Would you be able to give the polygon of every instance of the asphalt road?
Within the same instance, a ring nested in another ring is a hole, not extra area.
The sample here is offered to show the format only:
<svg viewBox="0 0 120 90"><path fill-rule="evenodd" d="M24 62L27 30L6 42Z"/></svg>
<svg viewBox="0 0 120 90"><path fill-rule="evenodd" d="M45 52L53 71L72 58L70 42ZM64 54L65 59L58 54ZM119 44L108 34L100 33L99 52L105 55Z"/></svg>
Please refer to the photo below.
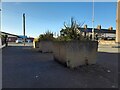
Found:
<svg viewBox="0 0 120 90"><path fill-rule="evenodd" d="M118 53L102 52L98 52L97 64L96 65L84 66L79 67L78 69L72 70L64 66L53 60L53 56L52 53L41 53L35 50L30 46L29 45L24 47L25 46L13 45L15 46L10 45L12 46L7 47L2 50L2 87L5 88L117 88L118 86Z"/></svg>

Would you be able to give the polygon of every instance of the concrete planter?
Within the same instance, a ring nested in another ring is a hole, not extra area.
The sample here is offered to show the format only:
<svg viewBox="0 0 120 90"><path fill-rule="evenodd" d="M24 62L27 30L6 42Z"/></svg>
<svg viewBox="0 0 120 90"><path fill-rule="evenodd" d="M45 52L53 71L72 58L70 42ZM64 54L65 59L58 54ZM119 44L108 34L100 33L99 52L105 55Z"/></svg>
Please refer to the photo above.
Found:
<svg viewBox="0 0 120 90"><path fill-rule="evenodd" d="M86 64L90 65L91 64L95 64L96 62L97 52L98 46L98 42L96 41L86 41L88 42L84 41L76 41L62 42L57 41L53 43L53 47L54 47L53 49L54 59L58 61L67 65L67 67L73 68L77 67L81 65L86 65Z"/></svg>
<svg viewBox="0 0 120 90"><path fill-rule="evenodd" d="M39 42L39 51L43 52L44 53L48 52L49 53L54 52L52 51L53 49L53 45L52 41L47 40L47 41L42 40L42 41Z"/></svg>
<svg viewBox="0 0 120 90"><path fill-rule="evenodd" d="M39 42L35 41L34 43L33 41L33 47L35 48L39 48Z"/></svg>

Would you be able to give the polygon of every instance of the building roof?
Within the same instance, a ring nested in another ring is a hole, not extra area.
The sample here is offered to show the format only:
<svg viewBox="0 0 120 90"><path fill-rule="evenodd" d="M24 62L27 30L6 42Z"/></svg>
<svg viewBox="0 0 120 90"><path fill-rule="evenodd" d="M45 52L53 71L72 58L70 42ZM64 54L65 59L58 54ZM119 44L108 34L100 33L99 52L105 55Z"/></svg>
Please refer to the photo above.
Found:
<svg viewBox="0 0 120 90"><path fill-rule="evenodd" d="M94 28L95 33L110 33L115 34L116 32L116 30L112 30L104 29L100 29L100 30L95 28L95 30ZM92 34L92 28L86 28L88 29L82 28L79 29L83 32L86 31L87 32L91 32Z"/></svg>
<svg viewBox="0 0 120 90"><path fill-rule="evenodd" d="M27 38L27 36L19 35L19 38Z"/></svg>
<svg viewBox="0 0 120 90"><path fill-rule="evenodd" d="M20 37L17 35L8 33L0 31L1 34L4 35L8 35L16 37Z"/></svg>
<svg viewBox="0 0 120 90"><path fill-rule="evenodd" d="M27 36L24 37L23 35L17 35L4 32L0 31L1 34L4 35L10 35L7 37L12 37L23 38L27 38Z"/></svg>

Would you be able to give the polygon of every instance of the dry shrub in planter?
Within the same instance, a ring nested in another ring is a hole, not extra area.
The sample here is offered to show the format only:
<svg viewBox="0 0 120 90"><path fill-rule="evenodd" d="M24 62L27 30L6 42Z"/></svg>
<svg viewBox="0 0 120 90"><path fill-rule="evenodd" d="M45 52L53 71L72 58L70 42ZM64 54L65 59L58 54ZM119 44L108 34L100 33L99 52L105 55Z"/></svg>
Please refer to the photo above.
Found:
<svg viewBox="0 0 120 90"><path fill-rule="evenodd" d="M53 47L54 47L53 49L54 59L58 61L67 65L67 67L73 68L77 67L81 65L86 65L95 64L96 62L97 55L98 43L97 41L91 41L91 38L88 36L83 36L83 33L80 31L81 25L78 25L73 19L72 17L71 20L71 24L70 26L66 26L64 23L65 28L60 31L61 35L53 42Z"/></svg>

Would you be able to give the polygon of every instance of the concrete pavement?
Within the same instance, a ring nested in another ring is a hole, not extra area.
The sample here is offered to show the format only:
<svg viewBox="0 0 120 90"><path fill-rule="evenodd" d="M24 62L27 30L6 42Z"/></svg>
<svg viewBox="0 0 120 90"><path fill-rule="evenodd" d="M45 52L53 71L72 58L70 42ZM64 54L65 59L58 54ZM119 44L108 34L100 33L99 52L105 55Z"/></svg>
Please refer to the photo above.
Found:
<svg viewBox="0 0 120 90"><path fill-rule="evenodd" d="M3 83L3 88L114 88L118 87L118 62L118 53L103 52L99 52L98 55L97 63L96 65L86 66L82 66L77 69L73 70L71 70L58 63L53 60L53 56L52 53L42 53L38 52L31 47L29 46L23 47L22 45L20 46L16 45L18 46L11 46L7 47L2 50L3 57L2 59L3 71L2 75L3 75L2 81L3 79L2 85Z"/></svg>

